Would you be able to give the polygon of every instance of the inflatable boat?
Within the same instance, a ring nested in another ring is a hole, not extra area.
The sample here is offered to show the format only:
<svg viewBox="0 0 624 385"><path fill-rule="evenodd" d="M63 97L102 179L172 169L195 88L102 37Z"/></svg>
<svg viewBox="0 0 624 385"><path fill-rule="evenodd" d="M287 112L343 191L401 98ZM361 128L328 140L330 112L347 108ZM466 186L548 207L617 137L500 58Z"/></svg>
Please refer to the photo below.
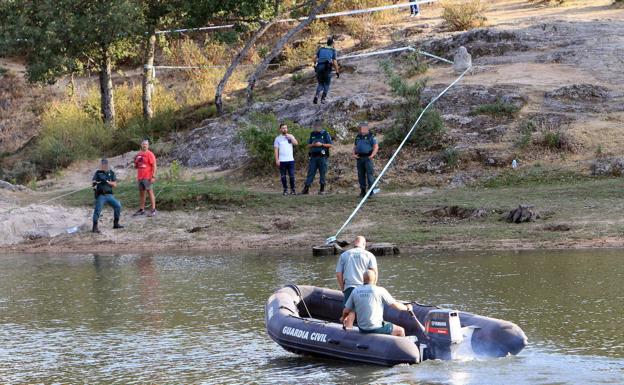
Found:
<svg viewBox="0 0 624 385"><path fill-rule="evenodd" d="M412 303L414 311L410 314L387 306L384 311L384 319L405 329L406 337L360 333L355 325L351 330L344 330L339 320L342 313L343 295L340 291L310 286L289 285L279 289L270 296L265 306L265 321L268 335L278 344L290 352L379 365L415 364L427 359L452 359L464 357L501 357L518 354L527 344L527 338L523 331L514 323L464 312Z"/></svg>

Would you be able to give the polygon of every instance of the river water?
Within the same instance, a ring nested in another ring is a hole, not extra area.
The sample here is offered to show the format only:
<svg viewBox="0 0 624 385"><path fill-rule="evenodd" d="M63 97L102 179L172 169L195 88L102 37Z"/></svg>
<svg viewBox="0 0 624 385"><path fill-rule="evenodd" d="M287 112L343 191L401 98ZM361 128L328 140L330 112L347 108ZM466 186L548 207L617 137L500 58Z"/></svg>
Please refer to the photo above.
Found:
<svg viewBox="0 0 624 385"><path fill-rule="evenodd" d="M598 251L440 254L416 254L379 258L380 282L397 298L437 304L513 321L523 328L531 344L518 356L499 359L425 363L418 365L387 368L296 356L283 350L266 336L263 321L263 304L275 288L288 283L335 287L335 259L281 252L253 255L67 256L0 256L0 383L223 383L300 384L360 383L460 384L624 384L624 251Z"/></svg>

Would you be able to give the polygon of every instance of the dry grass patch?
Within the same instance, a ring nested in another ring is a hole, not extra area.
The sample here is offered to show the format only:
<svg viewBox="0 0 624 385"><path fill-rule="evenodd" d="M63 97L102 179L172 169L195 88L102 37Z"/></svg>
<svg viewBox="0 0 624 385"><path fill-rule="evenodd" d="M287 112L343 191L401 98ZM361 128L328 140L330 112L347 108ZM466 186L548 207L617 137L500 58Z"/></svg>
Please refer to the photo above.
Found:
<svg viewBox="0 0 624 385"><path fill-rule="evenodd" d="M486 24L487 20L485 15L486 7L485 2L478 0L471 0L466 2L454 0L447 0L447 1L442 2L443 13L442 11L442 18L451 31L462 31L482 27Z"/></svg>

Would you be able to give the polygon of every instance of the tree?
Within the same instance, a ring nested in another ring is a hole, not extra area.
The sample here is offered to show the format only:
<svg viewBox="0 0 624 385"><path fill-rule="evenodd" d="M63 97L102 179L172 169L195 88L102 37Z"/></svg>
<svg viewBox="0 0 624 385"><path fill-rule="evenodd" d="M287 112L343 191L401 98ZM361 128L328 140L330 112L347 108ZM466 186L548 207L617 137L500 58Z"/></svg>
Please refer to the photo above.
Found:
<svg viewBox="0 0 624 385"><path fill-rule="evenodd" d="M139 3L128 0L98 0L82 1L60 0L16 0L8 3L7 27L3 28L4 33L11 38L10 49L26 57L28 79L32 82L52 84L62 76L94 70L99 74L102 120L107 124L115 127L115 114L112 75L114 64L120 58L132 56L138 33L143 32L143 21Z"/></svg>
<svg viewBox="0 0 624 385"><path fill-rule="evenodd" d="M258 29L252 34L243 47L231 61L216 89L215 98L215 105L218 113L223 114L223 105L222 96L226 86L235 69L242 61L246 57L257 41L260 38L281 18L285 17L294 11L308 5L310 0L298 5L294 5L285 12L280 15L280 6L282 2L279 0L275 0L273 7L273 14L272 19L268 21L262 20Z"/></svg>
<svg viewBox="0 0 624 385"><path fill-rule="evenodd" d="M257 81L266 71L271 61L280 54L287 43L295 36L314 21L319 13L326 9L330 4L332 0L323 0L319 5L317 0L312 0L311 9L307 18L302 21L296 26L290 30L283 36L278 41L274 46L271 51L256 68L254 72L250 77L248 81L247 94L247 105L251 105L253 101L253 92Z"/></svg>

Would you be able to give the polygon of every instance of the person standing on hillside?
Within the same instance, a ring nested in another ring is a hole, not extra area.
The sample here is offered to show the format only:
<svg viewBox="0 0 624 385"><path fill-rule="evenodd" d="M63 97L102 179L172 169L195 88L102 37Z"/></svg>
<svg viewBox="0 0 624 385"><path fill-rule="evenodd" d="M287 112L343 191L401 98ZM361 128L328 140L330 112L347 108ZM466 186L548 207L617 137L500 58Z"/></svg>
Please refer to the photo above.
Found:
<svg viewBox="0 0 624 385"><path fill-rule="evenodd" d="M353 149L353 155L357 160L357 165L358 179L360 187L360 198L364 197L368 189L372 188L374 181L374 165L373 160L379 149L377 141L373 133L371 133L367 122L360 123L359 133L356 137Z"/></svg>
<svg viewBox="0 0 624 385"><path fill-rule="evenodd" d="M326 176L328 165L329 150L333 147L333 143L330 134L326 131L317 126L312 131L308 142L309 156L309 162L307 176L302 194L305 195L309 194L309 189L314 180L317 170L319 171L320 185L319 195L325 195L326 180Z"/></svg>
<svg viewBox="0 0 624 385"><path fill-rule="evenodd" d="M156 179L156 174L157 168L155 155L149 150L149 142L147 139L142 141L141 145L141 149L134 158L134 165L137 170L137 178L140 197L140 208L134 214L133 216L144 215L145 213L146 190L149 195L151 206L151 210L147 217L152 217L156 215L156 207L155 196L153 190L153 184Z"/></svg>
<svg viewBox="0 0 624 385"><path fill-rule="evenodd" d="M288 195L288 188L286 174L288 174L290 186L290 195L296 195L295 182L295 177L294 146L299 144L294 135L288 133L288 124L282 123L279 128L281 134L276 137L274 141L274 152L276 165L279 169L281 182L283 187L283 194L284 196Z"/></svg>
<svg viewBox="0 0 624 385"><path fill-rule="evenodd" d="M94 190L95 198L93 217L93 222L92 233L100 233L98 227L98 223L101 212L105 204L110 205L114 211L113 229L119 229L124 228L125 227L119 224L122 205L113 195L113 190L117 185L117 181L116 176L113 170L109 169L108 159L101 159L100 168L96 171L92 179L92 186Z"/></svg>
<svg viewBox="0 0 624 385"><path fill-rule="evenodd" d="M342 253L339 258L336 268L336 278L340 289L344 295L344 303L346 303L354 289L363 284L363 276L368 270L372 270L377 274L377 263L376 258L373 254L366 250L366 239L362 236L357 236L354 242L355 247Z"/></svg>
<svg viewBox="0 0 624 385"><path fill-rule="evenodd" d="M323 105L326 101L326 98L330 88L332 73L332 69L334 69L336 73L336 77L339 79L340 75L336 51L333 47L334 42L331 36L327 40L327 45L323 47L319 48L314 59L314 65L317 81L317 86L315 95L313 101L314 105L318 103L319 94L321 97L321 102Z"/></svg>
<svg viewBox="0 0 624 385"><path fill-rule="evenodd" d="M419 17L420 15L420 8L418 3L416 3L410 5L410 17Z"/></svg>

